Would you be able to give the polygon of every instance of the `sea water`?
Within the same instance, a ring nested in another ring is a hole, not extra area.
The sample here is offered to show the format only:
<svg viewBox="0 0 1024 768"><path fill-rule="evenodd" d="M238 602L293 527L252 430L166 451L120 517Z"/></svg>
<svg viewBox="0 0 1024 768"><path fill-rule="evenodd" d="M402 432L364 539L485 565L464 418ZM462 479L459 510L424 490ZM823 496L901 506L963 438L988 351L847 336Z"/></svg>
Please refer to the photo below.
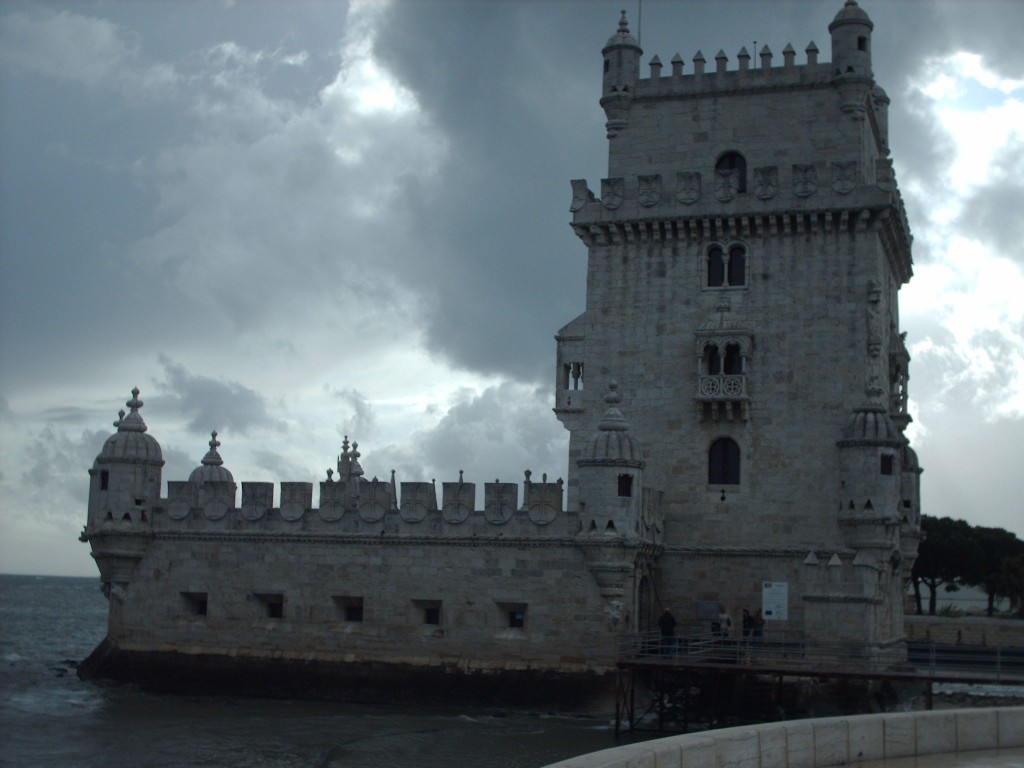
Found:
<svg viewBox="0 0 1024 768"><path fill-rule="evenodd" d="M581 753L616 746L611 720L562 717L550 714L476 709L423 708L212 696L161 695L143 692L130 685L82 682L74 668L104 638L107 606L97 578L0 576L0 766L58 766L65 768L164 768L191 766L350 768L430 767L461 768L535 768Z"/></svg>

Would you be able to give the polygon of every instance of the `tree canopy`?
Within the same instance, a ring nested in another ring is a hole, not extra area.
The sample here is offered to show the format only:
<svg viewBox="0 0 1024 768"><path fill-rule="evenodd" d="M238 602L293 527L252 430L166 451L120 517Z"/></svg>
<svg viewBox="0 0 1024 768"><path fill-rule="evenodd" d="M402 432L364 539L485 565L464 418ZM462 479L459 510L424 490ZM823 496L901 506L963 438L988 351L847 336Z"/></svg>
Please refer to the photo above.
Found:
<svg viewBox="0 0 1024 768"><path fill-rule="evenodd" d="M1024 611L1024 543L1014 534L1003 529L972 526L965 521L945 517L937 518L923 515L921 520L922 536L918 554L911 575L918 614L923 613L920 587L923 583L929 589L928 614L936 614L937 592L940 586L951 592L963 586L976 586L984 589L988 597L987 614L993 615L996 598L1007 597L1019 612Z"/></svg>

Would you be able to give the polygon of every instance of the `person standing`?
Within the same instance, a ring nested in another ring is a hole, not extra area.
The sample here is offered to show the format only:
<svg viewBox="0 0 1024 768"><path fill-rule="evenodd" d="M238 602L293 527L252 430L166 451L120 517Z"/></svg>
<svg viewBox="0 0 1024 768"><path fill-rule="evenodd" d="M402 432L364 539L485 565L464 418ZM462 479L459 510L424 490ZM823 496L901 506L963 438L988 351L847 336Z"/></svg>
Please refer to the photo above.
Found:
<svg viewBox="0 0 1024 768"><path fill-rule="evenodd" d="M668 608L666 608L658 621L661 638L661 647L663 655L672 655L675 650L675 631L677 623L674 617Z"/></svg>

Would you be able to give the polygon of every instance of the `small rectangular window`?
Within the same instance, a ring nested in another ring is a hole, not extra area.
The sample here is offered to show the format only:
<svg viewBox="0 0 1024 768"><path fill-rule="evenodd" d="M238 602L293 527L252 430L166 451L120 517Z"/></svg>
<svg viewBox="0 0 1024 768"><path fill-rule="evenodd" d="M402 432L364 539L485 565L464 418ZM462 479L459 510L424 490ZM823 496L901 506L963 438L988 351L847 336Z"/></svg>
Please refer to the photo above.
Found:
<svg viewBox="0 0 1024 768"><path fill-rule="evenodd" d="M419 620L423 625L430 626L440 626L442 623L442 602L438 600L413 600L413 620Z"/></svg>
<svg viewBox="0 0 1024 768"><path fill-rule="evenodd" d="M497 605L503 620L504 628L511 629L525 629L527 610L527 604L516 602L498 602Z"/></svg>
<svg viewBox="0 0 1024 768"><path fill-rule="evenodd" d="M184 601L186 608L192 616L206 616L208 611L208 600L207 593L189 592L182 592L181 595Z"/></svg>
<svg viewBox="0 0 1024 768"><path fill-rule="evenodd" d="M880 471L882 475L892 475L894 470L893 456L889 454L884 454L881 456Z"/></svg>
<svg viewBox="0 0 1024 768"><path fill-rule="evenodd" d="M633 479L632 475L626 474L622 474L618 476L618 497L632 497L632 489Z"/></svg>
<svg viewBox="0 0 1024 768"><path fill-rule="evenodd" d="M336 596L333 598L338 610L338 616L342 621L349 622L358 623L363 621L363 597L341 596Z"/></svg>
<svg viewBox="0 0 1024 768"><path fill-rule="evenodd" d="M261 605L263 609L264 614L267 618L280 619L284 617L284 598L283 594L275 593L261 593L253 595Z"/></svg>
<svg viewBox="0 0 1024 768"><path fill-rule="evenodd" d="M104 491L108 490L109 484L109 470L101 470L100 475L100 490Z"/></svg>

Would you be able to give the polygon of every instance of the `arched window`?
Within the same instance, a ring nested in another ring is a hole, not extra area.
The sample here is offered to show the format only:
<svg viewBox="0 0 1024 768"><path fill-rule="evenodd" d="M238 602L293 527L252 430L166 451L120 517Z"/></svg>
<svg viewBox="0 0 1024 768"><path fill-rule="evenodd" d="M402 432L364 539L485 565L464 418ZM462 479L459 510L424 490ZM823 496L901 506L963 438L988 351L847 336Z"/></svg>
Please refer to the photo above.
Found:
<svg viewBox="0 0 1024 768"><path fill-rule="evenodd" d="M746 167L746 162L744 157L740 153L732 151L724 154L718 159L715 167L716 171L727 173L734 177L734 182L733 187L737 193L745 193L747 190Z"/></svg>
<svg viewBox="0 0 1024 768"><path fill-rule="evenodd" d="M742 356L739 344L728 344L726 347L726 353L724 359L724 364L722 372L727 375L739 375L743 373L742 366Z"/></svg>
<svg viewBox="0 0 1024 768"><path fill-rule="evenodd" d="M730 245L727 252L721 245L716 244L709 247L706 257L706 286L711 287L740 287L745 285L746 261L746 248L740 244Z"/></svg>
<svg viewBox="0 0 1024 768"><path fill-rule="evenodd" d="M725 285L725 258L723 249L718 246L714 246L709 249L707 257L707 285L710 287L719 287Z"/></svg>
<svg viewBox="0 0 1024 768"><path fill-rule="evenodd" d="M709 450L708 479L709 484L716 485L736 485L740 483L740 449L736 442L729 438L719 438L713 442Z"/></svg>
<svg viewBox="0 0 1024 768"><path fill-rule="evenodd" d="M708 375L717 375L721 373L721 357L717 345L713 344L709 344L704 348L703 357L703 372Z"/></svg>
<svg viewBox="0 0 1024 768"><path fill-rule="evenodd" d="M728 284L731 286L741 286L745 284L745 260L746 262L745 249L741 246L735 245L729 248L728 273Z"/></svg>

